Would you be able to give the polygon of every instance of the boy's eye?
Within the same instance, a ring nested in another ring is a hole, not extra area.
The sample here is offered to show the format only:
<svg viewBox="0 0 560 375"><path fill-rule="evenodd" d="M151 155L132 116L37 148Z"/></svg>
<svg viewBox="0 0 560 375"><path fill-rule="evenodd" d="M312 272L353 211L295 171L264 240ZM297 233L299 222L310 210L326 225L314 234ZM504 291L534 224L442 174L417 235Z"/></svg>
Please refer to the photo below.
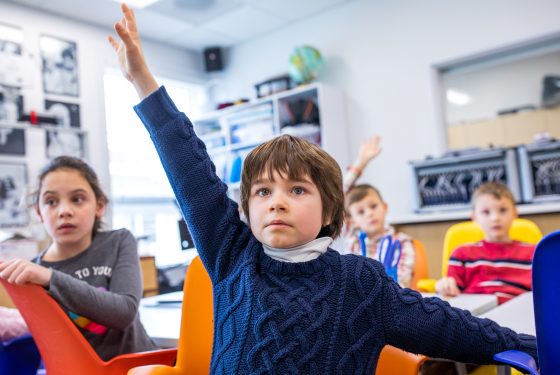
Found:
<svg viewBox="0 0 560 375"><path fill-rule="evenodd" d="M261 188L256 191L256 195L259 196L263 197L269 194L270 192L271 191L267 188Z"/></svg>
<svg viewBox="0 0 560 375"><path fill-rule="evenodd" d="M46 199L44 202L45 205L50 206L55 204L57 202L53 199Z"/></svg>
<svg viewBox="0 0 560 375"><path fill-rule="evenodd" d="M305 190L304 188L297 186L293 188L292 191L294 194L299 195L304 194Z"/></svg>
<svg viewBox="0 0 560 375"><path fill-rule="evenodd" d="M373 204L369 207L372 209L376 209L377 208L377 204Z"/></svg>

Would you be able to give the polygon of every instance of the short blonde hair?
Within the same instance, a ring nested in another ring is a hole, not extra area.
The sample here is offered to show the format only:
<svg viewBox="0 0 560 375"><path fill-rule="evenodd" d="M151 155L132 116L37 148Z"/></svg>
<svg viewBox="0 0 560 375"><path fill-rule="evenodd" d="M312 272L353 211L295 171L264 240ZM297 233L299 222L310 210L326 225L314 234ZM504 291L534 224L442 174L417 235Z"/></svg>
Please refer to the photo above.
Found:
<svg viewBox="0 0 560 375"><path fill-rule="evenodd" d="M339 236L343 225L344 197L342 182L342 175L339 165L328 153L316 145L304 139L288 135L281 135L260 145L250 152L244 161L243 165L240 190L242 210L250 223L249 208L249 201L251 188L255 182L262 174L267 173L270 180L273 180L273 171L292 180L296 180L308 175L317 187L320 194L323 208L322 217L323 223L328 222L321 230L318 237L327 236L334 238Z"/></svg>
<svg viewBox="0 0 560 375"><path fill-rule="evenodd" d="M488 195L492 196L497 199L505 198L511 202L515 207L515 200L513 194L505 184L497 182L488 182L480 185L474 192L471 198L471 204L473 208L476 204L477 200L484 195Z"/></svg>

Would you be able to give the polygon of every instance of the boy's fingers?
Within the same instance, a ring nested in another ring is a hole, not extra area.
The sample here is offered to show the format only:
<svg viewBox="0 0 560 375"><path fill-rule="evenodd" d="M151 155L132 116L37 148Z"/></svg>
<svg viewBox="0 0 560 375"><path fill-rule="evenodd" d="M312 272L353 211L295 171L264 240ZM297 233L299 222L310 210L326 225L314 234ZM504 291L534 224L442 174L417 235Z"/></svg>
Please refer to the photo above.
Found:
<svg viewBox="0 0 560 375"><path fill-rule="evenodd" d="M110 43L115 50L118 50L119 44L110 34L108 37L109 44Z"/></svg>

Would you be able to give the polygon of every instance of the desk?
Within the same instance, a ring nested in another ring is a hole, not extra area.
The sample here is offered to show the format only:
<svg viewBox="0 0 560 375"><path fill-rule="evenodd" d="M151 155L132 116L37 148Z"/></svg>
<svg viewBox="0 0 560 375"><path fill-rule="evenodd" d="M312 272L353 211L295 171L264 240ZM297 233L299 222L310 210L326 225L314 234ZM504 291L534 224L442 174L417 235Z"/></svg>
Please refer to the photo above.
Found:
<svg viewBox="0 0 560 375"><path fill-rule="evenodd" d="M491 319L502 326L507 327L519 333L523 333L535 335L536 333L533 304L533 296L531 292L527 292L507 302L480 316L481 317Z"/></svg>
<svg viewBox="0 0 560 375"><path fill-rule="evenodd" d="M473 316L478 316L496 307L497 305L497 298L495 295L487 294L461 294L456 297L446 297L441 299L449 303L453 307L454 307L470 311ZM422 293L422 297L436 297L440 298L439 294L431 293Z"/></svg>
<svg viewBox="0 0 560 375"><path fill-rule="evenodd" d="M183 300L183 292L175 292L146 298L142 299L139 309L140 319L148 334L157 345L164 348L177 348L180 331L181 315L181 303L177 302Z"/></svg>

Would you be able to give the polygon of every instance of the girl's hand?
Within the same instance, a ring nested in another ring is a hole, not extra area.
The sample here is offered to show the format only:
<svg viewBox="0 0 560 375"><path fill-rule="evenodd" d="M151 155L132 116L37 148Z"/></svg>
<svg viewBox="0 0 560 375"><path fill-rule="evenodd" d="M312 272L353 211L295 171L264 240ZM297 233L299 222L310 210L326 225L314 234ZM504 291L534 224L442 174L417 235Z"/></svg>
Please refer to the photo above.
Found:
<svg viewBox="0 0 560 375"><path fill-rule="evenodd" d="M454 297L462 293L461 292L458 287L455 279L451 277L444 277L436 282L435 288L437 293L443 296L449 296Z"/></svg>
<svg viewBox="0 0 560 375"><path fill-rule="evenodd" d="M21 285L29 283L37 284L46 287L49 285L52 274L52 270L23 259L10 260L12 261L2 262L0 260L0 277L11 283Z"/></svg>
<svg viewBox="0 0 560 375"><path fill-rule="evenodd" d="M122 72L126 79L133 83L141 99L145 98L150 94L158 89L158 85L150 71L145 60L142 50L140 37L137 28L134 12L126 4L122 4L121 9L123 13L123 17L120 22L116 23L114 27L116 32L120 39L118 42L113 36L108 36L108 39L116 53L118 57L120 67Z"/></svg>

